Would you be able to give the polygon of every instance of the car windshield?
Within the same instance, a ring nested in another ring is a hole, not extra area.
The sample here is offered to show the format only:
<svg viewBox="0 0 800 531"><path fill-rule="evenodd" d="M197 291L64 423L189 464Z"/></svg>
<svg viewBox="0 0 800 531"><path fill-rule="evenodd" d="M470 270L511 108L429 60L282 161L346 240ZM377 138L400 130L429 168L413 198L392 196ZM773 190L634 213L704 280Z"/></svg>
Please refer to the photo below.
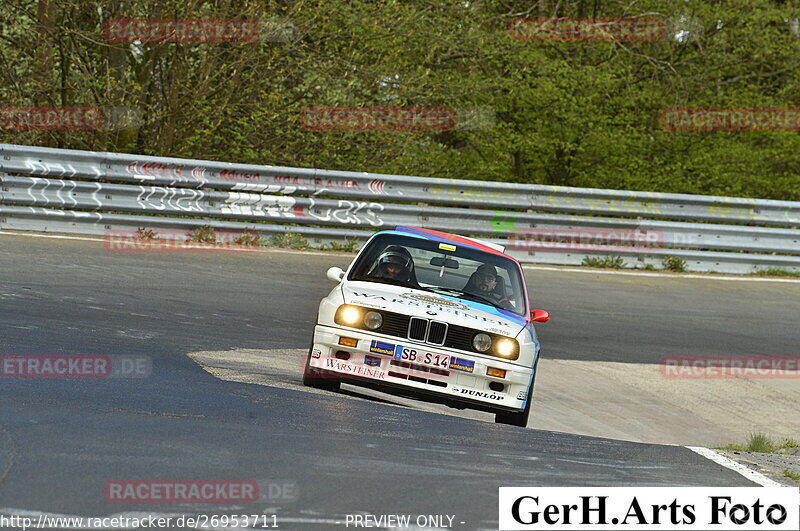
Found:
<svg viewBox="0 0 800 531"><path fill-rule="evenodd" d="M516 262L503 256L466 247L419 238L392 234L381 234L372 239L359 255L348 276L348 280L374 282L398 285L474 301L504 309L525 316L527 309L520 271Z"/></svg>

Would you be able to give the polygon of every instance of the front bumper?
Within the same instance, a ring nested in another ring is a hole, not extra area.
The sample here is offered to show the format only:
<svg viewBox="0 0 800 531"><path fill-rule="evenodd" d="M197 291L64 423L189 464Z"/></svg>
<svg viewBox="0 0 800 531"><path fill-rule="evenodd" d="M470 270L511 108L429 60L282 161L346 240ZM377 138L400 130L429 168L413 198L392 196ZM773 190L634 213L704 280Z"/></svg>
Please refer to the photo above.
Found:
<svg viewBox="0 0 800 531"><path fill-rule="evenodd" d="M309 365L339 375L344 379L405 395L459 407L468 407L476 409L518 411L524 409L533 379L533 369L498 359L489 359L471 354L399 338L372 334L368 332L321 325L316 325ZM486 371L489 367L506 370L505 378L488 376ZM340 337L357 339L357 345L352 347L339 344Z"/></svg>

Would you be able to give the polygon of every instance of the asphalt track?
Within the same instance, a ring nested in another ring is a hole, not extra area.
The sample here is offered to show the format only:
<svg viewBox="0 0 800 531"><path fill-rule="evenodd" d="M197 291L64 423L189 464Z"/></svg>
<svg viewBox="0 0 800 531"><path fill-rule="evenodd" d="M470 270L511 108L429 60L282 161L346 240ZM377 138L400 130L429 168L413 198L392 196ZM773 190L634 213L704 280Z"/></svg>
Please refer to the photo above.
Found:
<svg viewBox="0 0 800 531"><path fill-rule="evenodd" d="M171 513L275 512L282 529L329 528L349 514L455 514L455 529L496 529L498 486L641 486L668 485L751 486L743 477L680 447L633 443L498 425L339 396L221 381L204 371L185 354L201 350L306 348L319 299L331 288L324 271L332 265L345 266L353 256L285 253L111 254L99 243L0 234L0 354L104 354L146 356L152 360L152 376L140 379L0 379L0 513L9 508L75 515L101 515L133 511ZM553 321L539 328L545 354L550 358L651 363L669 354L714 354L793 353L797 343L796 316L800 314L800 285L690 279L592 275L553 271L529 271L527 275L534 306L551 310ZM123 479L210 479L268 480L294 486L295 497L244 506L114 504L104 501L103 483Z"/></svg>

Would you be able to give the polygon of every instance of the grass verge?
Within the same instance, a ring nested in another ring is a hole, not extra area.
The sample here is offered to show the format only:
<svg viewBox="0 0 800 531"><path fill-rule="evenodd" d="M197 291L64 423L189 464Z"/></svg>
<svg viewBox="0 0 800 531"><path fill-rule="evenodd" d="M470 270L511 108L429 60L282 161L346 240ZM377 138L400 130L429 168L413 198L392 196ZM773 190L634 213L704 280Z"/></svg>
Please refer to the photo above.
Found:
<svg viewBox="0 0 800 531"><path fill-rule="evenodd" d="M625 268L626 265L622 257L604 257L600 258L594 257L585 257L582 261L581 265L591 267L620 269Z"/></svg>
<svg viewBox="0 0 800 531"><path fill-rule="evenodd" d="M795 448L800 447L800 442L791 438L786 438L777 442L764 433L757 432L749 434L747 445L735 443L731 443L723 447L718 447L715 449L742 451L755 452L770 453L777 449L788 448Z"/></svg>
<svg viewBox="0 0 800 531"><path fill-rule="evenodd" d="M777 276L796 277L800 277L800 271L793 271L782 268L772 267L770 268L760 269L750 274L756 276Z"/></svg>

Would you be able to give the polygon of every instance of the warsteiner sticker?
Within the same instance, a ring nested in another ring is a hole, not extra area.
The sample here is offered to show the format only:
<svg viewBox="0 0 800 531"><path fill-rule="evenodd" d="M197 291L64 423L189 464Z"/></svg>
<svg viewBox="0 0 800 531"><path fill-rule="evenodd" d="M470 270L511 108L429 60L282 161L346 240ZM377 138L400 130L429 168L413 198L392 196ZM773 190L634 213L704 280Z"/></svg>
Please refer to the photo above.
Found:
<svg viewBox="0 0 800 531"><path fill-rule="evenodd" d="M455 370L468 373L474 373L474 368L475 362L473 361L455 357L451 357L450 360L449 368Z"/></svg>
<svg viewBox="0 0 800 531"><path fill-rule="evenodd" d="M361 365L355 365L347 361L344 361L333 358L325 358L325 368L360 376L381 379L385 379L386 373L383 371L376 367L375 368Z"/></svg>

